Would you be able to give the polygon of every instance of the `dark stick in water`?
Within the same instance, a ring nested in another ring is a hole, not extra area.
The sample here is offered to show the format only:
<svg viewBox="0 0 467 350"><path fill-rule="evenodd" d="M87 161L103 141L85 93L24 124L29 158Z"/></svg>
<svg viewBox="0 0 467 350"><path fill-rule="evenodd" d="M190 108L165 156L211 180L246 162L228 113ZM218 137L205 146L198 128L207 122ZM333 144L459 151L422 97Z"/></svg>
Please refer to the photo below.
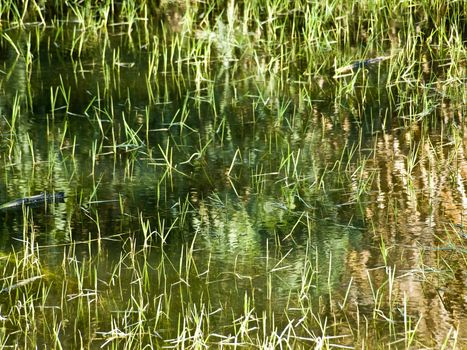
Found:
<svg viewBox="0 0 467 350"><path fill-rule="evenodd" d="M45 192L38 195L17 199L6 203L0 206L0 210L3 209L21 207L24 205L33 205L42 203L59 202L63 202L65 197L64 192L46 193Z"/></svg>

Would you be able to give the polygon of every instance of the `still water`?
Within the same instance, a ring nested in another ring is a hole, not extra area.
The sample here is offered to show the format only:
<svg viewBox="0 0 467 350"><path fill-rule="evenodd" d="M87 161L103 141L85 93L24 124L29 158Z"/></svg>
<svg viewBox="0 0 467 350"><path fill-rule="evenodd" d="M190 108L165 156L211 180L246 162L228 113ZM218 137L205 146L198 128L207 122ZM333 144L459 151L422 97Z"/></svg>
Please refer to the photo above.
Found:
<svg viewBox="0 0 467 350"><path fill-rule="evenodd" d="M121 336L122 340L137 329L159 346L174 345L181 328L195 329L200 319L210 323L202 329L229 340L237 332L231 324L259 333L294 331L304 344L311 344L309 330L333 325L331 333L348 335L334 343L353 346L352 329L371 328L375 338L389 339L404 330L404 318L410 317L425 345L440 344L451 329L467 321L464 217L466 213L466 136L459 109L446 103L423 112L413 102L417 92L408 89L403 97L383 83L385 63L361 73L363 86L350 93L341 89L347 78L336 80L329 74L304 83L298 73L290 72L285 85L279 73L266 75L250 67L211 66L207 72L175 61L164 67L163 58L156 73L148 68L149 51L135 48L127 37L113 36L105 53L100 42L90 43L80 58L74 57L56 32L43 31L32 61L18 55L6 44L0 54L0 203L43 192L65 191L65 203L0 212L0 244L4 287L12 270L11 252L30 252L41 275L37 280L25 273L27 284L1 294L2 333L7 346L27 337L22 322L9 320L24 288L44 302L36 317L36 331L29 331L30 343L46 344L51 341L43 330L56 319L63 320L58 332L64 345L84 344L97 348ZM323 319L307 318L305 310L314 310ZM25 34L21 32L15 38L21 47ZM393 319L393 329L387 329L386 318Z"/></svg>

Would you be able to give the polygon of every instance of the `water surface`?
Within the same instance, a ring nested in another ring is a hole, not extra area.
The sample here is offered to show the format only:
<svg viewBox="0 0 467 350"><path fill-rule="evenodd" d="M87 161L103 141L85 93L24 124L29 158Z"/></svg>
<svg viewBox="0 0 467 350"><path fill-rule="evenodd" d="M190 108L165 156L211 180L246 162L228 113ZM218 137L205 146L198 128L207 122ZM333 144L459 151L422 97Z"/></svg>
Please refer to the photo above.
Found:
<svg viewBox="0 0 467 350"><path fill-rule="evenodd" d="M436 105L419 118L413 100L416 90L401 96L382 80L389 79L384 62L361 75L362 82L352 94L341 91L344 80L334 79L331 73L312 82L302 82L299 72L291 74L288 83L278 83L280 76L263 76L246 64L244 69L213 65L206 79L198 79L194 66L172 64L155 72L148 72L148 50L133 47L126 36L112 35L105 53L99 37L87 44L81 58L71 56L65 40L52 30L42 31L39 46L30 64L4 44L0 62L1 202L47 191L66 191L66 203L0 213L0 245L2 256L23 250L31 252L42 277L25 286L35 296L46 286L45 307L37 311L35 328L28 333L31 343L44 344L51 342L40 330L58 315L67 321L60 326L60 337L64 344L99 348L119 332L122 339L137 331L145 332L148 344L174 345L181 328L194 331L204 318L203 330L231 342L241 324L253 332L287 332L291 324L304 346L312 344L309 328L319 333L319 321L302 313L305 308L316 311L336 333L350 335L335 342L353 346L350 328L372 322L376 340L404 332L404 319L411 318L427 347L441 344L450 329L466 321L465 233L466 191L465 131L459 105ZM10 294L22 295L20 289L1 295L1 312L9 346L22 337L24 325L8 320L13 313ZM21 31L12 33L21 47L27 35ZM385 319L394 319L393 329L385 329ZM110 53L119 49L118 63ZM6 275L12 266L3 262ZM390 301L406 300L406 305Z"/></svg>

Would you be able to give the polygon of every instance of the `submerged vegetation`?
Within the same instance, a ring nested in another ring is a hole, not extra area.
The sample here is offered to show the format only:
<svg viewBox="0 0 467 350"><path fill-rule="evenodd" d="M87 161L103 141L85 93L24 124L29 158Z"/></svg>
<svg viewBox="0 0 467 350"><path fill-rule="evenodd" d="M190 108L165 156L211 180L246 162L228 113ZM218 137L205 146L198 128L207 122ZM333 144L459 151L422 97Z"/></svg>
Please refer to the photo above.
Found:
<svg viewBox="0 0 467 350"><path fill-rule="evenodd" d="M0 3L0 204L42 193L65 193L65 203L49 203L35 208L23 205L0 213L0 348L255 348L460 349L466 347L467 281L466 184L467 26L465 1L307 1L303 0L209 1L9 1Z"/></svg>

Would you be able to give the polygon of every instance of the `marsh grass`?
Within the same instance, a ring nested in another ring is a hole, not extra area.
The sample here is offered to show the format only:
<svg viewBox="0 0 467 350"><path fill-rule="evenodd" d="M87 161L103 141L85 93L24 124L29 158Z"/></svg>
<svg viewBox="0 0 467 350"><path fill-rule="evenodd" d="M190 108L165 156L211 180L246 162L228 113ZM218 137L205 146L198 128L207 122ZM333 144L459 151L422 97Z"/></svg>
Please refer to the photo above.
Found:
<svg viewBox="0 0 467 350"><path fill-rule="evenodd" d="M317 348L462 348L466 342L463 330L466 253L462 204L465 200L464 116L466 96L465 6L459 1L318 2L269 0L262 2L208 1L110 2L4 1L0 6L0 92L0 160L5 196L16 198L44 189L67 190L66 204L50 205L41 212L26 207L16 213L1 213L0 343L3 347L110 348Z"/></svg>

